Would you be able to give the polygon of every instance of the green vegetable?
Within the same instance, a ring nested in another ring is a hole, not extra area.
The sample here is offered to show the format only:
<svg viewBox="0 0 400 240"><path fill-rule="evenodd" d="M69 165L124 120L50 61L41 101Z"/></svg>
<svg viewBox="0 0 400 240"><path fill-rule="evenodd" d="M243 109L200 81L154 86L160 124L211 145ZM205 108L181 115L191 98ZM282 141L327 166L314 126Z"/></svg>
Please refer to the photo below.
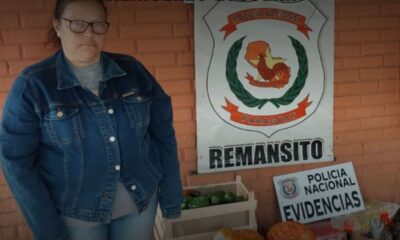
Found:
<svg viewBox="0 0 400 240"><path fill-rule="evenodd" d="M184 201L182 202L181 207L182 210L190 208L189 207L189 203L192 199L193 198L189 196L185 196L187 197L184 197Z"/></svg>
<svg viewBox="0 0 400 240"><path fill-rule="evenodd" d="M215 192L210 195L210 200L211 204L215 205L225 203L224 197L225 193L224 191L217 191L219 192Z"/></svg>
<svg viewBox="0 0 400 240"><path fill-rule="evenodd" d="M227 204L228 203L236 202L236 198L235 194L231 193L233 192L227 191L229 192L225 192L224 196L224 200Z"/></svg>
<svg viewBox="0 0 400 240"><path fill-rule="evenodd" d="M203 196L199 196L194 198L188 203L188 205L189 209L205 207L210 205L209 199L207 197Z"/></svg>

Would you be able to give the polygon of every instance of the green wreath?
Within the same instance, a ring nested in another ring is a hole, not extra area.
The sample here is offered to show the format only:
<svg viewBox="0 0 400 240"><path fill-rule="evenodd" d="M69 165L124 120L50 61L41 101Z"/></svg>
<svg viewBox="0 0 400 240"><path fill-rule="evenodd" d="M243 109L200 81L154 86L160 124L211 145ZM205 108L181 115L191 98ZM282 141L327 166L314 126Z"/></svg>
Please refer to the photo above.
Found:
<svg viewBox="0 0 400 240"><path fill-rule="evenodd" d="M299 41L290 36L289 37L298 58L299 68L297 76L293 84L285 93L285 94L278 98L265 98L261 99L254 97L251 93L247 91L239 80L236 69L237 65L237 59L242 46L243 41L245 37L243 37L235 42L231 47L228 53L228 57L226 63L226 77L229 84L230 89L241 102L247 106L252 108L257 106L260 110L266 103L271 102L274 106L278 108L282 105L287 105L293 102L293 100L297 97L304 86L308 75L308 61L305 49Z"/></svg>

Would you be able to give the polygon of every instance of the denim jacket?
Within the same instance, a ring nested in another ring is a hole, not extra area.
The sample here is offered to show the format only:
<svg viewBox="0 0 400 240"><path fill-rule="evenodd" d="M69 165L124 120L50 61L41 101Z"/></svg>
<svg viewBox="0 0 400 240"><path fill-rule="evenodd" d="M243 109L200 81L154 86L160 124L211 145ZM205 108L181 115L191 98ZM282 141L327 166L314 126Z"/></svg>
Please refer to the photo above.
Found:
<svg viewBox="0 0 400 240"><path fill-rule="evenodd" d="M83 220L110 223L112 205L118 180L125 186L140 212L147 208L149 199L158 190L160 206L164 217L170 218L179 217L182 199L182 187L180 179L176 140L172 122L172 108L170 99L151 75L138 61L129 56L102 52L101 59L103 70L103 77L99 87L99 97L90 91L82 88L68 66L63 52L59 51L49 58L25 69L16 80L9 94L4 109L0 129L0 158L3 171L10 188L36 239L45 240L68 239L61 216L67 216Z"/></svg>

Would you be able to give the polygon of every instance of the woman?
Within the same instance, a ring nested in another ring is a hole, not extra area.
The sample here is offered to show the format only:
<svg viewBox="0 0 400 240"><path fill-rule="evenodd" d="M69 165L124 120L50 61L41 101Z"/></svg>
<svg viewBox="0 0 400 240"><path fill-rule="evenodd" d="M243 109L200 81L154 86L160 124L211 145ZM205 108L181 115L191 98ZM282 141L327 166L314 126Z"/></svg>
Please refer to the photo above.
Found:
<svg viewBox="0 0 400 240"><path fill-rule="evenodd" d="M128 56L103 52L105 36L109 26L106 9L102 0L57 0L53 21L55 44L61 43L61 49L49 58L25 69L14 83L4 107L0 129L0 158L7 181L36 239L109 240L151 239L156 208L159 201L164 218L179 218L182 199L176 143L172 122L172 111L170 99L151 75L137 60Z"/></svg>

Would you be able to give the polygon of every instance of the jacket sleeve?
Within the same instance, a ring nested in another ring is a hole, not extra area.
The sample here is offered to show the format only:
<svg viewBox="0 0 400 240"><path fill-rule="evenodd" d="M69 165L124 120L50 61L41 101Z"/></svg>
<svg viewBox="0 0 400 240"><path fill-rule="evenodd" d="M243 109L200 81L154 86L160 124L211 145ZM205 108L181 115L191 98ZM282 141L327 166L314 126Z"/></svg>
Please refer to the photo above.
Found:
<svg viewBox="0 0 400 240"><path fill-rule="evenodd" d="M180 177L179 164L177 153L177 146L173 124L173 119L171 99L162 89L153 77L151 77L153 83L152 90L152 103L150 113L150 133L157 146L161 160L161 162L163 169L163 175L160 183L159 196L160 207L164 218L176 218L180 216L181 212L181 205L183 201L182 190L182 186Z"/></svg>
<svg viewBox="0 0 400 240"><path fill-rule="evenodd" d="M39 173L38 147L40 142L40 137L39 116L35 113L33 97L27 89L32 90L27 85L26 79L21 75L15 82L9 94L5 104L0 125L0 163L10 189L14 196L25 218L33 233L36 240L60 240L67 239L66 229L46 186Z"/></svg>

